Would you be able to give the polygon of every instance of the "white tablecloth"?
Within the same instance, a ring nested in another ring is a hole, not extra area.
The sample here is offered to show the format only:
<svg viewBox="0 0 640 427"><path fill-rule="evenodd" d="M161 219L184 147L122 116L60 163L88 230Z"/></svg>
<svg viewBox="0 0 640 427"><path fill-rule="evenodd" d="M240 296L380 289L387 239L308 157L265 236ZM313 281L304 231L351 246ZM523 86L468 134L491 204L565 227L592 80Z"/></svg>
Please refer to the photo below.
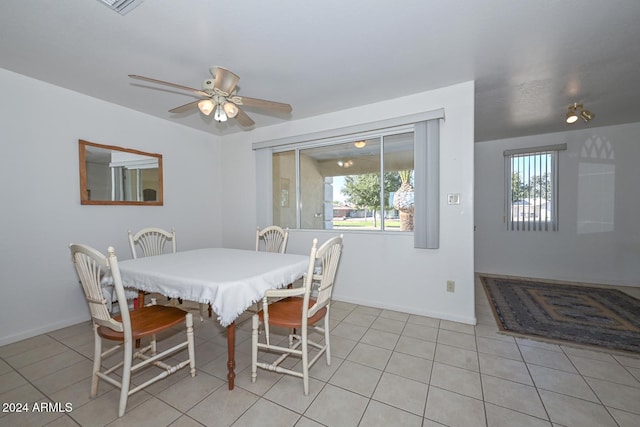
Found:
<svg viewBox="0 0 640 427"><path fill-rule="evenodd" d="M181 298L202 303L210 303L221 324L226 327L254 303L262 299L266 290L283 287L302 277L309 265L309 257L304 255L284 254L221 248L207 248L149 257L120 261L119 265L124 285L149 292L155 292L174 298Z"/></svg>

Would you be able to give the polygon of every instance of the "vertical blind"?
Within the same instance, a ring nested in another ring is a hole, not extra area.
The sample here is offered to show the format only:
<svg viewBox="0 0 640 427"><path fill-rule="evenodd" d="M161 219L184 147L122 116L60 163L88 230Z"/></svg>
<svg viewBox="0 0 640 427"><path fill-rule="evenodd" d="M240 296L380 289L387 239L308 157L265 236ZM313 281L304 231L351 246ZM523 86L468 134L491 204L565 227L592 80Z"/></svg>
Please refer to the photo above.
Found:
<svg viewBox="0 0 640 427"><path fill-rule="evenodd" d="M518 231L557 231L558 193L558 152L566 149L566 144L504 151L505 165L505 204L507 229Z"/></svg>
<svg viewBox="0 0 640 427"><path fill-rule="evenodd" d="M439 245L439 175L439 120L429 120L415 124L414 133L415 143L414 141L415 188L422 190L415 193L414 234L414 248L437 249Z"/></svg>

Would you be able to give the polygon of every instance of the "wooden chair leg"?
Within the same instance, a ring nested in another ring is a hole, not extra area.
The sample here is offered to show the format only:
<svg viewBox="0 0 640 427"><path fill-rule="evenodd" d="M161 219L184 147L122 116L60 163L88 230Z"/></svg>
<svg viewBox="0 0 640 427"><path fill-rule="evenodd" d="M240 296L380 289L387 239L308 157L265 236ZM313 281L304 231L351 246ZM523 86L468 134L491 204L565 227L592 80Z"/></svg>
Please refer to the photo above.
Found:
<svg viewBox="0 0 640 427"><path fill-rule="evenodd" d="M291 283L287 285L288 290L293 288L293 283ZM297 332L296 328L294 328L291 330L293 335L295 335Z"/></svg>

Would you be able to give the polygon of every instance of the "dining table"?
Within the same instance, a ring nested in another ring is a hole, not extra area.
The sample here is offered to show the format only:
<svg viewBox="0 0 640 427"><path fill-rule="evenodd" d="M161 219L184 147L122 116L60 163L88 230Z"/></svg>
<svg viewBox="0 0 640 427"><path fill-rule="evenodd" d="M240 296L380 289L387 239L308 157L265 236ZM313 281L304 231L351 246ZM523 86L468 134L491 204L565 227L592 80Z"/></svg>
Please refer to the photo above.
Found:
<svg viewBox="0 0 640 427"><path fill-rule="evenodd" d="M235 320L252 305L261 300L268 289L275 289L287 286L303 276L309 267L309 256L305 255L274 253L250 250L223 248L203 248L121 261L118 264L124 286L148 292L158 293L168 297L209 304L221 325L227 329L228 371L228 388L233 391L235 375Z"/></svg>

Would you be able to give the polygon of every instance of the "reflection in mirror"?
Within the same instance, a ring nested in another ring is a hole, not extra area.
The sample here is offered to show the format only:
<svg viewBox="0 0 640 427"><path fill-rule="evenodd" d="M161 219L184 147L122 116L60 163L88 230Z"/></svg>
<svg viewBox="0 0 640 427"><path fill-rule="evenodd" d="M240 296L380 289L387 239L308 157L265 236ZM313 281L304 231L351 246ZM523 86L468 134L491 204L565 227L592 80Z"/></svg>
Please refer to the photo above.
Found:
<svg viewBox="0 0 640 427"><path fill-rule="evenodd" d="M162 155L114 146L97 144L79 139L79 156L80 178L81 204L104 205L163 205Z"/></svg>

